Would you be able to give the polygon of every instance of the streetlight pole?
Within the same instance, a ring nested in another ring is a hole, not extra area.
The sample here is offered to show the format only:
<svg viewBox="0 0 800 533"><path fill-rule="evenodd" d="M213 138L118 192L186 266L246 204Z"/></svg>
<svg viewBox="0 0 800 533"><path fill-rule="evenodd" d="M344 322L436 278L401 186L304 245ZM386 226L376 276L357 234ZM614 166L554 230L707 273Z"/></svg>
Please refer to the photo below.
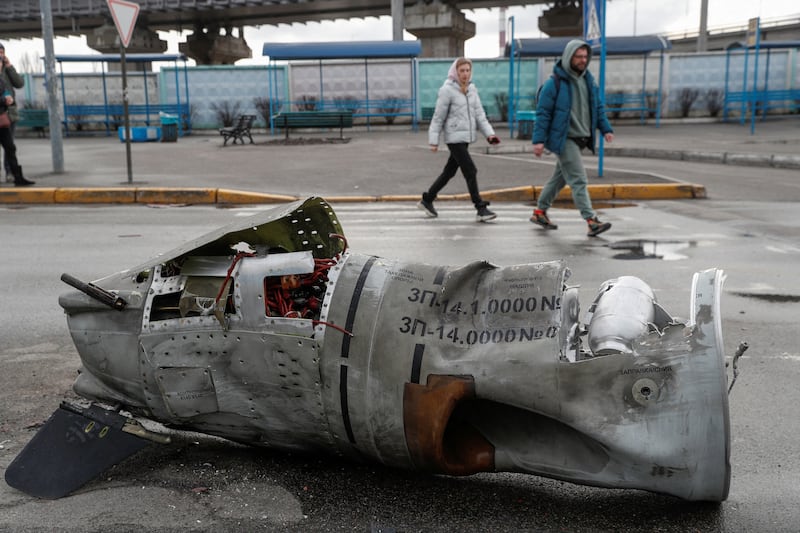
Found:
<svg viewBox="0 0 800 533"><path fill-rule="evenodd" d="M707 51L707 26L708 4L708 0L701 0L701 5L700 24L699 33L697 41L697 52L703 52Z"/></svg>
<svg viewBox="0 0 800 533"><path fill-rule="evenodd" d="M64 172L63 142L62 137L61 121L59 115L59 106L57 88L57 80L55 70L54 47L53 43L54 35L51 6L51 0L40 0L40 7L42 23L42 33L45 49L45 70L46 90L48 98L49 124L51 143L51 153L53 168L53 172L59 174Z"/></svg>

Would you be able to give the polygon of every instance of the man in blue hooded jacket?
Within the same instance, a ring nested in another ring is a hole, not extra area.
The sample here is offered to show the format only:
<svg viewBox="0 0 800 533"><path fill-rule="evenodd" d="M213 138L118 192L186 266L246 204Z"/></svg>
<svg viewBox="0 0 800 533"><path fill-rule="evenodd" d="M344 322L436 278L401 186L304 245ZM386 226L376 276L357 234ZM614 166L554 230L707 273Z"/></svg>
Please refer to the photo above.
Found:
<svg viewBox="0 0 800 533"><path fill-rule="evenodd" d="M591 47L583 40L570 40L566 46L560 59L554 67L552 76L544 83L537 103L535 124L532 138L534 155L540 158L545 148L557 156L558 160L553 174L544 187L530 221L548 229L557 229L557 225L552 223L547 215L547 210L563 187L569 184L574 203L587 223L589 236L596 236L610 228L612 224L601 222L593 209L587 189L587 178L581 157L581 149L589 147L594 154L596 141L595 133L599 128L607 142L613 141L613 131L607 119L599 97L599 89L588 69L591 58Z"/></svg>

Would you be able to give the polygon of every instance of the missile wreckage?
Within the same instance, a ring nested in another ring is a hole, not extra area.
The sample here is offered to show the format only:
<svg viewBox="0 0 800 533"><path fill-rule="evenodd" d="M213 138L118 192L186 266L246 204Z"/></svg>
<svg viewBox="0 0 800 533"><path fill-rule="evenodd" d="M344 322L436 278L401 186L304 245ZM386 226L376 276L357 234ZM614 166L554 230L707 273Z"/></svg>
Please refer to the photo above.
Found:
<svg viewBox="0 0 800 533"><path fill-rule="evenodd" d="M332 207L318 197L268 210L180 246L137 267L86 284L66 274L61 278L77 289L59 297L82 365L73 390L87 402L64 402L7 468L4 479L13 487L39 498L58 498L71 493L113 465L154 442L167 442L171 431L191 430L270 449L328 454L442 475L463 476L484 472L518 472L600 487L641 489L690 500L725 501L731 473L727 376L720 321L721 270L698 271L691 280L688 320L677 319L659 305L649 284L628 275L604 282L582 316L576 286L569 285L569 270L562 260L501 267L480 261L455 268L359 254L350 250ZM157 421L164 432L144 428L146 421Z"/></svg>

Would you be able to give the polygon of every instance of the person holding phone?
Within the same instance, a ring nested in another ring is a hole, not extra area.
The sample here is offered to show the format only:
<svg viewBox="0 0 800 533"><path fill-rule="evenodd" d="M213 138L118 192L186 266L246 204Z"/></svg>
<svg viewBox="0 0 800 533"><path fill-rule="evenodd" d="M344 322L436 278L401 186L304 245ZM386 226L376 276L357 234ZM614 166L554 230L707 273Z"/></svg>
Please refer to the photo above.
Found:
<svg viewBox="0 0 800 533"><path fill-rule="evenodd" d="M24 80L15 69L5 51L4 45L0 42L0 81L4 84L5 90L11 97L11 104L8 104L8 114L11 121L11 124L4 136L10 136L11 142L14 143L15 129L18 118L15 89L19 89L24 87ZM6 181L17 181L13 174L11 159L8 154L8 151L4 149L3 165L6 177ZM5 104L5 95L4 93L2 103Z"/></svg>
<svg viewBox="0 0 800 533"><path fill-rule="evenodd" d="M439 90L435 109L428 131L429 143L432 152L438 152L439 139L442 133L450 154L443 170L426 192L422 194L422 198L417 206L430 217L437 217L438 213L434 207L433 203L439 193L460 168L466 182L470 197L477 211L476 218L477 222L485 222L496 218L496 214L488 209L489 203L481 198L477 182L477 168L468 151L469 144L476 141L478 129L492 145L500 142L486 116L476 87L472 82L472 60L462 57L454 61L449 70L447 78Z"/></svg>

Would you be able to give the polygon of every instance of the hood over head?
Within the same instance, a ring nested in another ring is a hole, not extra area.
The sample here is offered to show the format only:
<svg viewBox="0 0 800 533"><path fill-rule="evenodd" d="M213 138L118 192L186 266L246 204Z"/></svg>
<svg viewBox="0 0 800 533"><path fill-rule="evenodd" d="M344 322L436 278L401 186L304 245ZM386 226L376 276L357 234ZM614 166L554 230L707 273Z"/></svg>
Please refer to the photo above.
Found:
<svg viewBox="0 0 800 533"><path fill-rule="evenodd" d="M579 75L571 69L571 61L572 57L579 48L586 47L588 52L587 70L592 58L592 47L586 42L579 39L573 39L568 42L563 51L561 59L561 65L564 70L573 75Z"/></svg>
<svg viewBox="0 0 800 533"><path fill-rule="evenodd" d="M451 65L448 72L448 79L449 79L458 83L459 81L457 70L459 66L466 63L472 66L472 62L469 58L460 57L455 59Z"/></svg>
<svg viewBox="0 0 800 533"><path fill-rule="evenodd" d="M471 81L471 77L466 84L461 84L458 75L458 67L464 64L469 64L472 68L472 62L470 59L463 57L459 57L452 63L449 69L448 74L448 79L460 85L462 93L466 93L468 86Z"/></svg>

